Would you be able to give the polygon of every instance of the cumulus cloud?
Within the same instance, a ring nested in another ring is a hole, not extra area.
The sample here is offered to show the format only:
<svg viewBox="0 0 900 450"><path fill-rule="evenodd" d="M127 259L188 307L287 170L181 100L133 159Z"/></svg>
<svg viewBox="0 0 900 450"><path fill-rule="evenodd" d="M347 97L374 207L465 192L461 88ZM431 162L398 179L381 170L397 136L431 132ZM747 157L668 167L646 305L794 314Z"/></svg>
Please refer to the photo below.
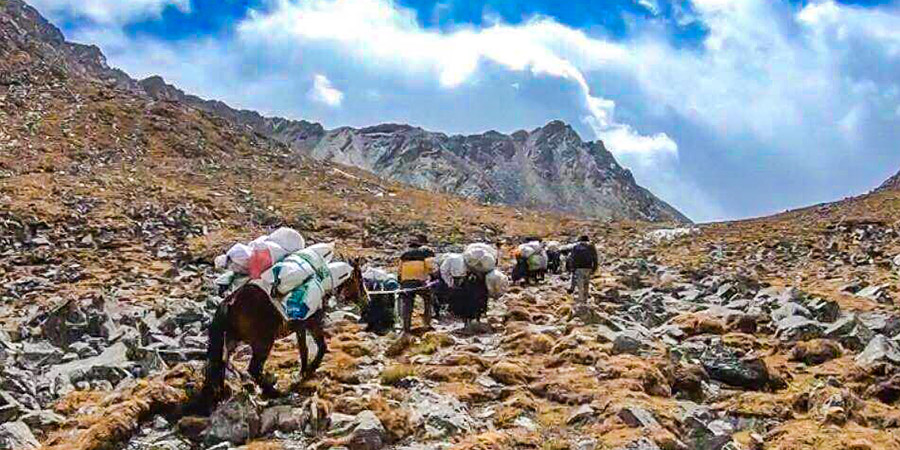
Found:
<svg viewBox="0 0 900 450"><path fill-rule="evenodd" d="M165 8L172 6L186 13L190 11L190 0L37 0L30 0L29 3L47 16L56 19L64 19L68 18L85 19L102 24L123 24L154 17L159 17Z"/></svg>
<svg viewBox="0 0 900 450"><path fill-rule="evenodd" d="M480 26L422 28L414 12L388 0L270 0L263 9L249 13L224 39L196 38L172 42L124 35L113 27L73 29L76 38L99 43L113 63L139 76L159 73L189 91L267 113L321 121L327 126L364 125L386 121L407 122L446 132L516 131L558 118L572 122L586 139L599 138L635 175L638 181L697 220L732 218L768 213L865 191L896 171L900 161L895 144L900 138L900 4L874 8L853 7L830 1L814 1L802 6L767 0L636 0L638 4L668 11L678 25L701 23L708 33L695 49L678 46L655 21L664 19L659 13L645 25L637 24L626 39L610 40L539 15L514 25L495 20ZM187 0L141 0L135 3L188 7ZM339 90L323 74L338 82Z"/></svg>
<svg viewBox="0 0 900 450"><path fill-rule="evenodd" d="M313 86L309 93L309 97L314 101L319 102L331 107L337 107L341 105L344 95L341 91L333 87L331 82L325 75L319 74L315 74L313 81Z"/></svg>

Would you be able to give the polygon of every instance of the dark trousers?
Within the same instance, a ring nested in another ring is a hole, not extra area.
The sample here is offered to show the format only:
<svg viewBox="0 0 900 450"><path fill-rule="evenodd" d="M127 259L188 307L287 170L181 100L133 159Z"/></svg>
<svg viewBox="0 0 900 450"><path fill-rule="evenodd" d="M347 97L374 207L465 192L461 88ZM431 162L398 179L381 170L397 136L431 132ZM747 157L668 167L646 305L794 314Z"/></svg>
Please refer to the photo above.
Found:
<svg viewBox="0 0 900 450"><path fill-rule="evenodd" d="M423 299L424 317L426 326L430 326L432 314L431 307L431 298L425 290L411 292L405 292L400 295L400 301L401 315L403 323L403 330L409 332L411 328L415 299L417 295ZM407 280L400 283L402 289L409 289L422 288L427 284L423 281L415 280Z"/></svg>

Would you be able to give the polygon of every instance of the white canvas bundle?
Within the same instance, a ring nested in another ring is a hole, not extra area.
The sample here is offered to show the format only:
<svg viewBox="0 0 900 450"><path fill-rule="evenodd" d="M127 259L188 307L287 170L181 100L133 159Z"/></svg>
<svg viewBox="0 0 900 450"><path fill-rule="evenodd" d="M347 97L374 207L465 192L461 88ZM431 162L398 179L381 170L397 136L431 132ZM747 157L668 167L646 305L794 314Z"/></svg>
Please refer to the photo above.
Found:
<svg viewBox="0 0 900 450"><path fill-rule="evenodd" d="M548 261L548 257L546 251L542 251L533 253L528 259L528 266L529 270L543 270L547 268Z"/></svg>
<svg viewBox="0 0 900 450"><path fill-rule="evenodd" d="M285 258L285 261L305 261L312 265L316 271L326 270L328 262L323 258L319 252L315 251L314 246L311 246L299 252L297 252Z"/></svg>
<svg viewBox="0 0 900 450"><path fill-rule="evenodd" d="M493 247L489 245L481 243L468 245L463 255L467 266L474 273L485 274L495 269L497 261L497 250Z"/></svg>
<svg viewBox="0 0 900 450"><path fill-rule="evenodd" d="M305 248L305 241L301 234L292 228L282 227L271 233L267 238L268 241L278 244L288 254L296 252Z"/></svg>
<svg viewBox="0 0 900 450"><path fill-rule="evenodd" d="M450 253L445 256L440 269L441 277L446 284L450 287L454 287L454 278L462 277L467 274L467 269L464 256L456 253Z"/></svg>
<svg viewBox="0 0 900 450"><path fill-rule="evenodd" d="M509 280L507 276L498 270L494 270L485 275L485 281L489 296L493 298L498 298L504 294L505 294L509 286Z"/></svg>
<svg viewBox="0 0 900 450"><path fill-rule="evenodd" d="M325 264L332 262L334 254L335 243L331 242L332 243L320 243L312 245L304 249L301 253L307 254L314 253L320 257L324 261L323 268Z"/></svg>
<svg viewBox="0 0 900 450"><path fill-rule="evenodd" d="M382 282L391 279L395 279L396 281L396 276L382 269L373 267L368 267L364 272L362 277L366 280L372 280Z"/></svg>
<svg viewBox="0 0 900 450"><path fill-rule="evenodd" d="M232 246L226 253L227 264L226 265L228 269L233 271L236 273L246 274L248 270L248 266L252 251L250 247L244 244L239 243Z"/></svg>
<svg viewBox="0 0 900 450"><path fill-rule="evenodd" d="M546 243L546 249L549 251L557 251L557 253L560 249L560 242L556 241L550 241Z"/></svg>
<svg viewBox="0 0 900 450"><path fill-rule="evenodd" d="M285 297L286 306L286 311L289 316L294 319L307 319L322 308L325 296L325 292L321 284L317 279L313 278L308 281L290 293ZM298 310L302 309L301 304L306 305L306 310L304 314L298 314Z"/></svg>
<svg viewBox="0 0 900 450"><path fill-rule="evenodd" d="M525 258L529 258L537 251L536 247L529 243L525 243L527 244L522 244L518 246L518 250L521 256Z"/></svg>
<svg viewBox="0 0 900 450"><path fill-rule="evenodd" d="M327 293L337 288L351 277L353 271L353 267L346 263L342 262L333 262L328 264L328 269L329 275L323 278L322 283L323 288Z"/></svg>
<svg viewBox="0 0 900 450"><path fill-rule="evenodd" d="M307 261L292 256L279 263L277 268L272 268L277 270L277 289L280 293L285 294L305 283L311 278L315 277L317 273L316 269ZM274 269L271 282L275 283ZM266 280L265 273L263 279Z"/></svg>

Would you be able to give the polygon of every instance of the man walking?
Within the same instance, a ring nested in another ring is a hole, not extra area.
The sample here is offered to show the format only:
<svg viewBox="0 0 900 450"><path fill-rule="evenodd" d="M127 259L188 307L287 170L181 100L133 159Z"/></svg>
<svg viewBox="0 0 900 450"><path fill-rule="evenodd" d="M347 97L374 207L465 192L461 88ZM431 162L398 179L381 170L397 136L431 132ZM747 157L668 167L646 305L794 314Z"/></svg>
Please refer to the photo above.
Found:
<svg viewBox="0 0 900 450"><path fill-rule="evenodd" d="M578 242L573 248L569 259L572 264L573 274L573 288L577 291L576 296L576 313L583 313L588 306L588 302L590 285L590 280L597 269L599 264L597 250L586 235L580 237Z"/></svg>
<svg viewBox="0 0 900 450"><path fill-rule="evenodd" d="M433 251L425 246L428 239L424 236L417 236L410 244L408 250L400 256L399 279L401 289L420 289L426 286L430 276L435 255ZM430 327L432 312L431 297L424 292L410 291L412 292L403 292L400 296L403 331L407 333L411 331L411 327L415 296L419 293L423 300L425 326Z"/></svg>

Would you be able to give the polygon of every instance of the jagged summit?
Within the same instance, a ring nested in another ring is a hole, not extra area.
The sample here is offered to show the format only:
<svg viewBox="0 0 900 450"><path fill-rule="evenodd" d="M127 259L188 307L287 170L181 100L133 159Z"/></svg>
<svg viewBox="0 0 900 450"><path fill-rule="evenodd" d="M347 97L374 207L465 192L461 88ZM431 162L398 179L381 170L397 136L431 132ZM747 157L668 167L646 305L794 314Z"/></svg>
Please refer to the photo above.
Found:
<svg viewBox="0 0 900 450"><path fill-rule="evenodd" d="M690 222L687 217L637 184L629 171L621 167L601 141L585 142L569 124L557 119L530 131L523 130L507 135L493 130L474 135L448 135L405 124L388 123L361 128L344 127L328 130L316 123L278 118L266 118L254 112L234 110L221 102L205 100L186 94L157 77L150 77L139 83L148 94L160 100L175 100L246 125L259 133L289 145L297 152L315 158L358 167L387 178L429 190L460 195L481 201L551 210L598 218L678 222Z"/></svg>

